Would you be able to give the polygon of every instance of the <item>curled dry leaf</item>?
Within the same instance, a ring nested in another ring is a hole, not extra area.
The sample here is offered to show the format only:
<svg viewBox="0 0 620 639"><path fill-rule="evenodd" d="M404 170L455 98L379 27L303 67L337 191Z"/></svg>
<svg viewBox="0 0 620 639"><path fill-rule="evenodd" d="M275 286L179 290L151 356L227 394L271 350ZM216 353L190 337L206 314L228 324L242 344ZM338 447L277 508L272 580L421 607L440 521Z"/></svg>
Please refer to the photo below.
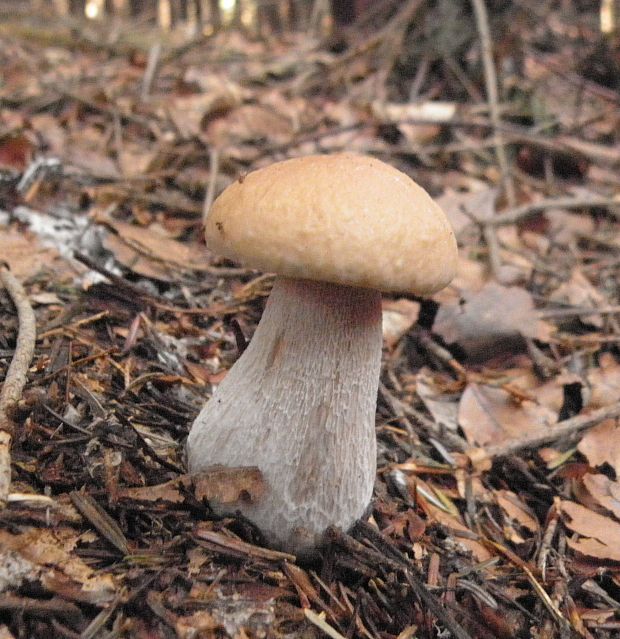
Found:
<svg viewBox="0 0 620 639"><path fill-rule="evenodd" d="M484 562L491 558L491 554L483 544L472 538L472 534L468 527L463 524L460 518L446 512L430 503L426 502L424 508L431 519L445 527L452 536L455 542L473 555L478 562Z"/></svg>
<svg viewBox="0 0 620 639"><path fill-rule="evenodd" d="M560 504L565 526L580 536L576 539L568 537L567 542L570 547L583 554L601 559L620 561L620 523L609 517L598 514L576 503L562 500Z"/></svg>
<svg viewBox="0 0 620 639"><path fill-rule="evenodd" d="M592 498L600 505L612 513L616 518L620 520L620 485L603 474L586 474L582 481L584 486L588 491Z"/></svg>
<svg viewBox="0 0 620 639"><path fill-rule="evenodd" d="M472 383L467 386L460 400L458 419L467 439L470 444L479 446L494 445L511 440L516 440L526 435L528 431L551 425L557 421L557 413L548 407L528 400L517 403L512 395L502 389Z"/></svg>
<svg viewBox="0 0 620 639"><path fill-rule="evenodd" d="M0 566L9 567L13 566L15 570L14 577L23 580L38 579L48 591L79 601L95 604L105 604L113 599L116 589L116 585L111 575L100 572L96 573L78 557L73 554L81 536L74 531L66 528L46 529L31 528L15 536L4 530L0 530ZM5 586L15 586L17 583L6 583ZM8 575L3 572L3 578Z"/></svg>
<svg viewBox="0 0 620 639"><path fill-rule="evenodd" d="M211 115L225 112L233 108L241 102L241 96L234 87L222 86L206 93L193 95L179 96L173 99L166 107L170 117L181 135L186 138L198 137L202 132L204 123Z"/></svg>
<svg viewBox="0 0 620 639"><path fill-rule="evenodd" d="M202 636L205 633L216 630L220 625L208 611L201 610L187 616L178 617L175 623L175 631L179 639L193 639L198 636Z"/></svg>
<svg viewBox="0 0 620 639"><path fill-rule="evenodd" d="M404 298L396 300L383 300L382 305L382 327L384 340L388 347L392 348L411 328L417 321L419 313L420 307L419 303Z"/></svg>
<svg viewBox="0 0 620 639"><path fill-rule="evenodd" d="M498 189L484 186L484 188L472 191L459 191L449 188L438 198L437 202L445 213L457 237L461 240L464 230L477 220L488 219L495 211L495 203L498 193Z"/></svg>
<svg viewBox="0 0 620 639"><path fill-rule="evenodd" d="M589 386L590 394L588 405L595 408L609 405L620 401L620 365L610 353L603 353L599 359L599 367L590 369L587 375L587 381Z"/></svg>
<svg viewBox="0 0 620 639"><path fill-rule="evenodd" d="M33 235L28 232L19 233L0 226L0 253L2 260L8 263L14 276L20 280L29 279L43 269L55 271L59 274L63 269L68 270L68 265L64 264L57 252L52 248L43 247Z"/></svg>
<svg viewBox="0 0 620 639"><path fill-rule="evenodd" d="M282 143L288 141L294 133L293 123L289 117L276 111L272 108L257 104L245 104L236 108L229 113L212 120L206 127L206 137L209 142L218 147L229 147L228 152L236 154L235 146L247 143L252 143L262 140L266 140L272 143Z"/></svg>
<svg viewBox="0 0 620 639"><path fill-rule="evenodd" d="M436 422L450 431L455 432L458 430L458 419L459 403L457 397L453 394L446 394L436 380L429 368L422 368L416 376L416 392Z"/></svg>
<svg viewBox="0 0 620 639"><path fill-rule="evenodd" d="M578 445L578 449L587 459L591 466L596 467L601 466L606 463L610 465L615 471L617 475L620 475L620 427L617 420L613 419L607 419L585 433L580 441Z"/></svg>
<svg viewBox="0 0 620 639"><path fill-rule="evenodd" d="M488 266L483 262L471 259L465 256L460 252L458 258L457 273L450 285L433 295L433 300L440 305L444 304L454 306L459 306L462 302L465 295L472 295L482 289L489 279Z"/></svg>
<svg viewBox="0 0 620 639"><path fill-rule="evenodd" d="M189 270L202 271L209 268L209 254L206 248L198 244L181 243L162 234L149 229L104 217L100 217L96 220L113 231L104 238L103 243L106 249L112 252L120 263L134 272L146 277L150 277L164 281L177 281L179 272L185 272Z"/></svg>
<svg viewBox="0 0 620 639"><path fill-rule="evenodd" d="M507 490L498 490L494 493L497 502L504 514L505 519L504 526L504 534L514 543L523 543L525 540L518 530L513 526L516 524L526 529L531 533L537 533L540 528L539 523L531 509L514 492Z"/></svg>
<svg viewBox="0 0 620 639"><path fill-rule="evenodd" d="M238 501L253 502L259 501L266 489L266 484L260 470L255 467L240 467L234 468L214 467L208 470L190 475L182 475L175 479L160 485L135 488L126 488L119 490L119 498L145 502L151 502L162 501L172 503L182 503L185 499L183 492L190 491L198 501L205 500L222 504L230 504Z"/></svg>
<svg viewBox="0 0 620 639"><path fill-rule="evenodd" d="M578 307L593 308L606 305L607 301L604 295L600 293L577 267L572 272L569 280L561 284L550 296L550 301L565 303ZM600 315L581 316L580 319L584 322L590 324L599 328L603 326L603 317Z"/></svg>
<svg viewBox="0 0 620 639"><path fill-rule="evenodd" d="M433 328L449 344L459 344L471 358L482 357L486 359L492 354L524 347L524 337L547 341L551 332L551 327L538 318L531 295L528 291L519 287L506 287L490 281L479 291L472 294L464 292L464 304L452 303L443 304L438 311Z"/></svg>

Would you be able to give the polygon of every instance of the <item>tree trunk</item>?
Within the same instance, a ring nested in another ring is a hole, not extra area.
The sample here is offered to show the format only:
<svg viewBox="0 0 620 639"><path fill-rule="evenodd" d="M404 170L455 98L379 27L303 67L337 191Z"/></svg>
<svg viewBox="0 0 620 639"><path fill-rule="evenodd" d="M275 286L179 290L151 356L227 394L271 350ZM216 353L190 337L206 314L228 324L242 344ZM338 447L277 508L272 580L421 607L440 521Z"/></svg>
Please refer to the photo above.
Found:
<svg viewBox="0 0 620 639"><path fill-rule="evenodd" d="M335 25L342 27L343 26L347 26L353 23L356 18L355 0L330 0L332 17L334 21Z"/></svg>
<svg viewBox="0 0 620 639"><path fill-rule="evenodd" d="M262 1L264 2L260 2L257 7L257 14L260 32L262 33L263 29L263 26L267 26L272 33L281 33L282 29L282 24L277 4L271 0Z"/></svg>
<svg viewBox="0 0 620 639"><path fill-rule="evenodd" d="M209 7L210 13L209 18L215 32L221 29L222 23L221 11L220 9L219 0L209 0Z"/></svg>
<svg viewBox="0 0 620 639"><path fill-rule="evenodd" d="M69 0L69 10L72 15L82 17L84 16L84 4L82 0Z"/></svg>

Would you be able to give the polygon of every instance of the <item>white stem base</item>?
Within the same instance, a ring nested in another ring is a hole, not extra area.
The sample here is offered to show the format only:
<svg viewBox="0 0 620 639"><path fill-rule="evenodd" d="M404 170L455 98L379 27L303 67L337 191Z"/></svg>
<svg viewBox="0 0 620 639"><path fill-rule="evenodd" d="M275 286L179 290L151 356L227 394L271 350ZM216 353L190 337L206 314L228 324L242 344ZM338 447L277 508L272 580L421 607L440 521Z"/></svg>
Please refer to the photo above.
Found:
<svg viewBox="0 0 620 639"><path fill-rule="evenodd" d="M326 527L336 525L346 530L362 515L371 498L376 470L375 411L381 359L382 338L380 293L370 290L309 281L277 278L260 323L248 348L230 370L192 426L187 445L189 468L192 473L216 465L233 466L258 466L269 486L266 495L256 504L236 503L219 512L240 511L260 528L270 542L290 552L301 552L315 546Z"/></svg>

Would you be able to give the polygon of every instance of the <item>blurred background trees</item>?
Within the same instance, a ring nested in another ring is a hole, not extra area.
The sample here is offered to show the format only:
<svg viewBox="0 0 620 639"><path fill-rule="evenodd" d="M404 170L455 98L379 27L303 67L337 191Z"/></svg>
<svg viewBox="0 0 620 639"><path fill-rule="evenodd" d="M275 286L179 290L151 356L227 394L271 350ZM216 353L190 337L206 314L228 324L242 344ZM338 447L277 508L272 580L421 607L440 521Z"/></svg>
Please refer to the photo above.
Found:
<svg viewBox="0 0 620 639"><path fill-rule="evenodd" d="M338 29L352 24L371 4L371 0L31 0L20 4L22 8L29 4L34 9L50 9L61 15L100 20L116 17L131 17L146 23L156 23L167 29L186 24L193 26L197 32L213 32L230 25L256 30L259 34L280 33L286 30L304 30L334 25Z"/></svg>

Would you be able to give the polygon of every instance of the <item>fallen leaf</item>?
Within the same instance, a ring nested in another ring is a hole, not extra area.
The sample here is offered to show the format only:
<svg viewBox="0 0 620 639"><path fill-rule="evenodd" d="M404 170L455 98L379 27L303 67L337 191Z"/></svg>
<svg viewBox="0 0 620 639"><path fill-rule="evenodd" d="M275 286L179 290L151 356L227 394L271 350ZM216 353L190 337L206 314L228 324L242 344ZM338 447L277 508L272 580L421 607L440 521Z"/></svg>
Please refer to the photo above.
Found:
<svg viewBox="0 0 620 639"><path fill-rule="evenodd" d="M32 141L22 132L17 131L0 135L0 170L11 170L21 172L27 167L32 158L36 148Z"/></svg>
<svg viewBox="0 0 620 639"><path fill-rule="evenodd" d="M151 277L165 281L173 281L179 278L179 273L190 271L206 271L210 266L208 250L200 244L182 243L152 230L109 218L101 216L95 219L115 232L105 235L103 242L105 248L113 253L119 262L134 272L147 277Z"/></svg>
<svg viewBox="0 0 620 639"><path fill-rule="evenodd" d="M433 300L440 305L444 304L458 306L466 295L470 296L482 289L489 279L488 267L484 262L476 260L470 259L459 252L456 276L448 286L433 295Z"/></svg>
<svg viewBox="0 0 620 639"><path fill-rule="evenodd" d="M505 517L504 530L510 540L514 543L523 543L525 540L518 531L514 529L513 524L517 524L526 529L531 533L537 533L540 528L539 523L531 509L514 492L507 490L498 490L494 492L496 500L503 512Z"/></svg>
<svg viewBox="0 0 620 639"><path fill-rule="evenodd" d="M427 368L422 368L418 373L416 377L416 392L432 416L435 422L453 432L458 431L458 420L459 402L457 397L453 394L446 394L436 382L433 373Z"/></svg>
<svg viewBox="0 0 620 639"><path fill-rule="evenodd" d="M620 520L620 484L601 474L586 474L582 479L583 484L590 494L598 504L614 514L615 517Z"/></svg>
<svg viewBox="0 0 620 639"><path fill-rule="evenodd" d="M179 639L193 639L198 636L205 636L203 633L217 629L220 625L208 611L201 610L187 616L178 617L175 623L175 628L176 634Z"/></svg>
<svg viewBox="0 0 620 639"><path fill-rule="evenodd" d="M576 241L580 236L594 233L596 226L592 216L569 212L564 210L556 209L550 209L544 212L549 223L549 227L546 235L557 245L567 246Z"/></svg>
<svg viewBox="0 0 620 639"><path fill-rule="evenodd" d="M287 116L280 113L271 108L258 104L244 104L224 115L209 122L206 128L206 136L209 142L219 147L231 147L228 152L234 152L235 147L247 143L253 143L261 140L265 140L274 143L284 143L292 137L294 130L291 120Z"/></svg>
<svg viewBox="0 0 620 639"><path fill-rule="evenodd" d="M583 538L575 540L568 537L567 540L570 546L581 553L599 558L620 561L620 523L609 517L603 516L574 502L566 501L560 501L560 507L566 527L581 536Z"/></svg>
<svg viewBox="0 0 620 639"><path fill-rule="evenodd" d="M13 553L13 561L19 560L22 572L22 578L29 580L40 579L48 591L61 594L70 594L72 599L95 604L109 603L117 589L112 575L100 572L96 572L73 553L80 539L80 535L74 531L66 528L47 529L31 528L15 536L4 530L0 530L0 550L1 565L5 566L3 553Z"/></svg>
<svg viewBox="0 0 620 639"><path fill-rule="evenodd" d="M606 305L607 301L604 295L598 291L579 269L575 268L572 272L569 280L561 284L549 297L549 301L565 303L578 307L593 308ZM599 328L603 326L603 317L597 314L586 316L580 316L580 320Z"/></svg>
<svg viewBox="0 0 620 639"><path fill-rule="evenodd" d="M495 211L495 203L499 189L486 187L480 190L468 191L459 191L449 188L436 200L446 215L456 235L459 239L465 229L476 223L476 220L482 220L490 218Z"/></svg>
<svg viewBox="0 0 620 639"><path fill-rule="evenodd" d="M383 337L386 344L389 348L394 347L398 342L410 329L417 321L419 313L420 307L419 303L404 298L396 300L383 300L382 305L382 323Z"/></svg>
<svg viewBox="0 0 620 639"><path fill-rule="evenodd" d="M68 267L53 248L43 247L32 233L17 232L0 227L0 253L2 260L8 263L14 276L21 280L29 278L37 274L43 269L49 269L59 272Z"/></svg>
<svg viewBox="0 0 620 639"><path fill-rule="evenodd" d="M534 338L544 341L548 339L551 331L550 326L538 319L532 298L529 292L519 287L506 287L491 281L479 291L472 294L464 293L465 302L461 304L453 303L440 305L432 330L439 334L449 344L459 344L471 358L481 357L488 358L490 353L515 350L524 347L524 337Z"/></svg>
<svg viewBox="0 0 620 639"><path fill-rule="evenodd" d="M557 421L557 413L548 407L528 400L516 402L513 396L503 389L471 383L466 388L460 400L458 419L467 439L470 444L479 446L494 445L510 440L517 440L525 436L528 431L551 425Z"/></svg>
<svg viewBox="0 0 620 639"><path fill-rule="evenodd" d="M607 419L596 426L588 430L582 437L577 447L580 453L584 455L591 466L596 467L608 464L614 469L617 475L620 475L620 426L617 419Z"/></svg>
<svg viewBox="0 0 620 639"><path fill-rule="evenodd" d="M599 367L591 368L587 374L587 381L589 386L590 394L588 405L593 408L603 407L620 401L620 365L611 353L602 353L599 359Z"/></svg>
<svg viewBox="0 0 620 639"><path fill-rule="evenodd" d="M453 531L453 538L456 543L472 553L472 554L478 562L483 562L491 558L491 554L483 544L472 538L471 531L464 525L460 519L425 501L424 508L431 519L447 528L449 532ZM459 531L464 534L462 536L458 535Z"/></svg>
<svg viewBox="0 0 620 639"><path fill-rule="evenodd" d="M157 151L144 146L144 143L132 143L124 141L121 146L118 156L118 161L123 173L124 177L130 177L143 176L149 172L149 169L157 155Z"/></svg>
<svg viewBox="0 0 620 639"><path fill-rule="evenodd" d="M161 501L171 503L180 503L186 500L183 492L190 491L199 502L205 500L221 504L229 504L241 501L253 503L260 500L266 489L266 484L259 469L255 467L214 467L207 470L189 475L181 475L176 479L158 485L133 488L121 488L118 493L119 498L145 502L154 502Z"/></svg>
<svg viewBox="0 0 620 639"><path fill-rule="evenodd" d="M240 103L241 97L235 88L223 86L206 93L174 97L165 107L169 115L182 137L187 138L197 137L201 134L204 125L210 116L228 111Z"/></svg>

